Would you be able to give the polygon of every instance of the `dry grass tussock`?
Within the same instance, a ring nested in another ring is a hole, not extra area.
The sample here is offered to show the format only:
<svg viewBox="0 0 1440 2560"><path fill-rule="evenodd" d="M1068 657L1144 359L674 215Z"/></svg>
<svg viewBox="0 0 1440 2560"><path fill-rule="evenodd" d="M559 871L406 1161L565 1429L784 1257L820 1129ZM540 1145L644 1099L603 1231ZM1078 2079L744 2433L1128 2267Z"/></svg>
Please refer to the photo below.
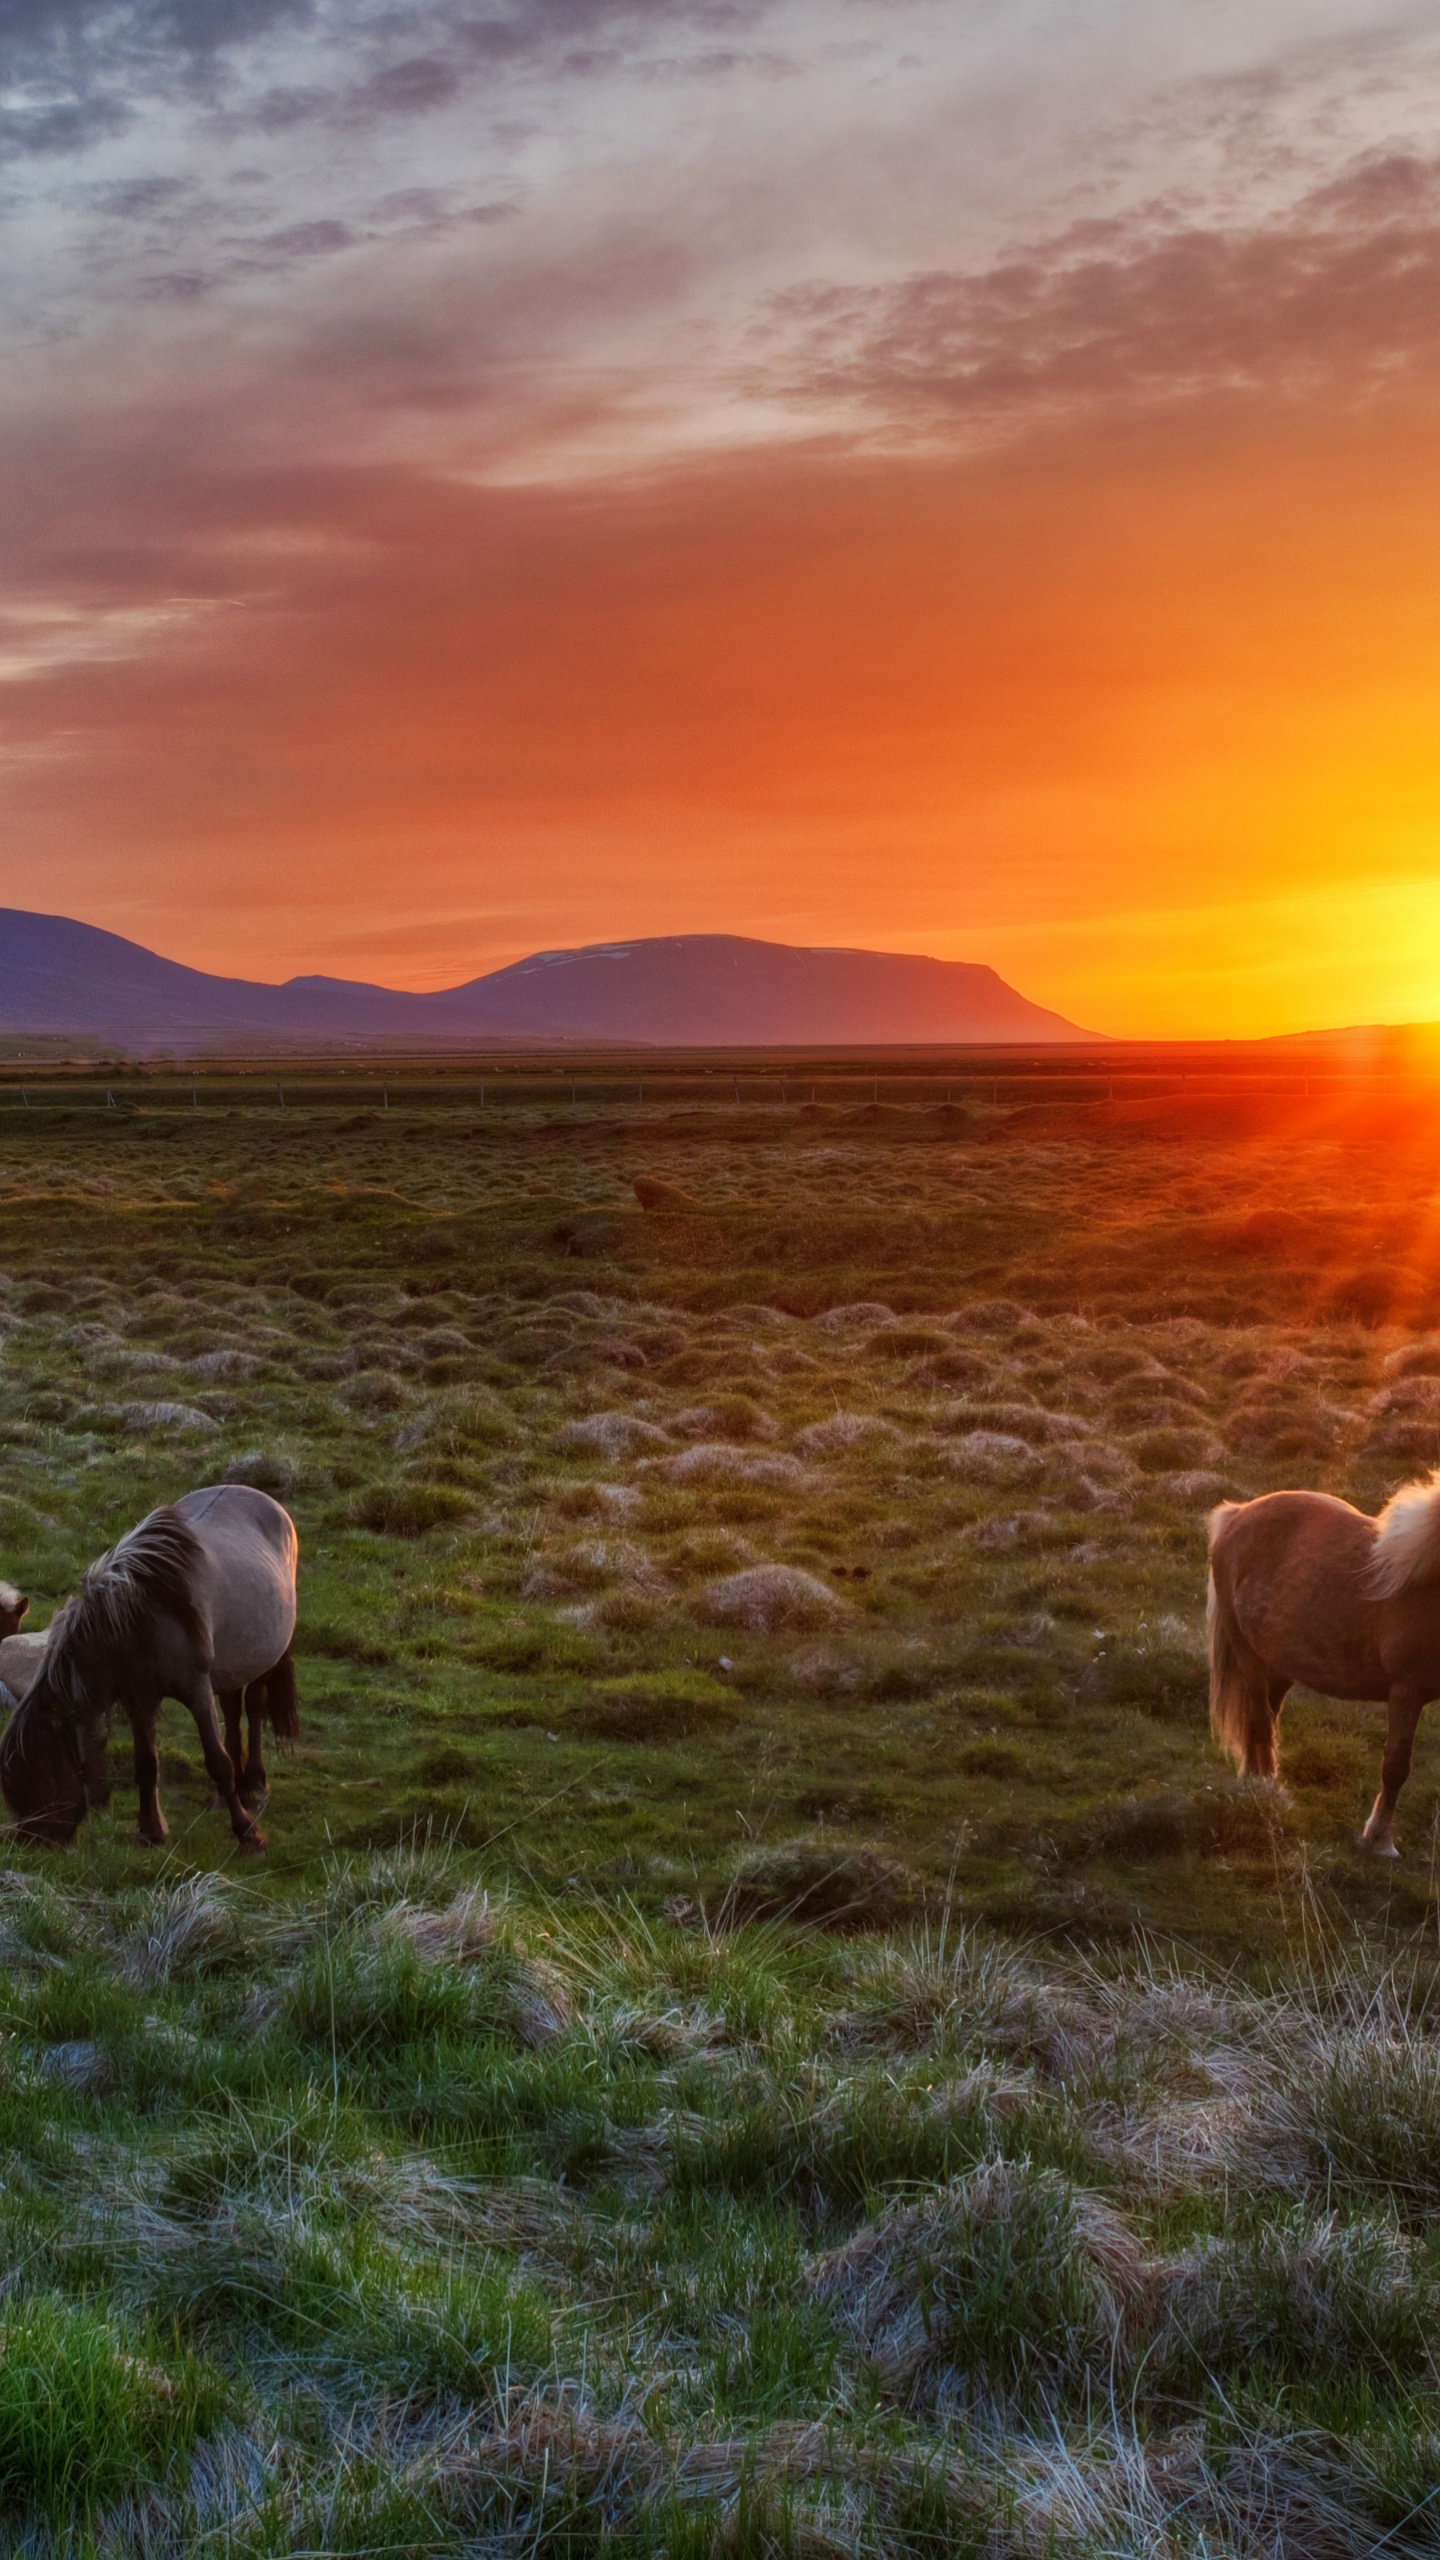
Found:
<svg viewBox="0 0 1440 2560"><path fill-rule="evenodd" d="M1089 2377L1101 2385L1117 2359L1126 2322L1146 2299L1148 2263L1135 2234L1109 2204L1050 2170L995 2159L919 2202L898 2203L841 2247L818 2260L811 2286L860 2346L883 2391L915 2405L943 2396L1049 2398Z"/></svg>
<svg viewBox="0 0 1440 2560"><path fill-rule="evenodd" d="M727 1482L777 1487L795 1492L807 1483L807 1472L799 1459L785 1453L763 1454L742 1446L720 1442L700 1442L664 1462L664 1473L670 1484L685 1485Z"/></svg>
<svg viewBox="0 0 1440 2560"><path fill-rule="evenodd" d="M765 1918L843 1931L896 1927L924 1906L925 1888L913 1869L870 1848L854 1848L837 1841L799 1840L750 1850L740 1857L717 1915L721 1926Z"/></svg>
<svg viewBox="0 0 1440 2560"><path fill-rule="evenodd" d="M121 1979L136 1987L166 1984L183 1975L239 1966L252 1951L258 1931L237 1887L224 1874L200 1874L159 1889L144 1900L135 1921L119 1941Z"/></svg>
<svg viewBox="0 0 1440 2560"><path fill-rule="evenodd" d="M481 1887L462 1888L441 1911L403 1899L388 1907L371 1925L379 1935L391 1933L425 1965L478 1963L493 1953L497 1938L497 1923L488 1898Z"/></svg>
<svg viewBox="0 0 1440 2560"><path fill-rule="evenodd" d="M768 1634L778 1629L811 1627L835 1618L844 1606L837 1594L814 1574L799 1568L774 1563L749 1567L711 1581L704 1594L704 1614L715 1624L736 1626L754 1634Z"/></svg>

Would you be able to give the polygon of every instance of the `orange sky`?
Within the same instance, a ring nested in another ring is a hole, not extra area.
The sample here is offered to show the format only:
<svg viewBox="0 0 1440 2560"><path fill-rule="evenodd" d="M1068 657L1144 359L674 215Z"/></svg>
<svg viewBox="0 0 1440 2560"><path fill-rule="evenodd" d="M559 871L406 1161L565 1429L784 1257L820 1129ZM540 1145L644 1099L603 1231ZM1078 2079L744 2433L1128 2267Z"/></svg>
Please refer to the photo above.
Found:
<svg viewBox="0 0 1440 2560"><path fill-rule="evenodd" d="M421 987L451 983L537 947L700 928L984 958L1037 998L1100 1030L1182 1035L1440 1015L1440 504L1440 165L1414 147L1440 71L1405 19L1348 9L1217 11L1214 57L1181 67L1119 53L1134 12L1097 10L1113 50L1051 65L1045 9L1017 8L1002 55L945 54L933 12L854 0L872 85L830 58L804 5L567 8L573 58L514 0L479 86L458 13L416 12L404 62L357 8L341 88L310 21L276 3L242 52L206 21L207 104L164 52L176 34L100 57L119 103L96 135L22 157L21 230L65 327L13 310L15 356L0 425L0 899L85 916L198 965L269 977L315 968ZM801 165L769 201L740 149L758 117ZM523 150L495 133L506 80L533 119ZM899 27L944 56L907 89ZM984 156L1002 98L1019 141ZM662 31L692 89L655 75ZM54 109L55 63L19 68ZM223 203L200 145L234 164Z"/></svg>

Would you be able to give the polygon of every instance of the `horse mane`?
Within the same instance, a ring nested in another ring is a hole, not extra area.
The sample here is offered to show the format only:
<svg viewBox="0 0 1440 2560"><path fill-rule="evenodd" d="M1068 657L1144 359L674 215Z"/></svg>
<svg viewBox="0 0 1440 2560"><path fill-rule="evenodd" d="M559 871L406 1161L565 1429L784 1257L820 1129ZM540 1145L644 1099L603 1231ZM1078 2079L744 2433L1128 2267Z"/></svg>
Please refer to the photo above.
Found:
<svg viewBox="0 0 1440 2560"><path fill-rule="evenodd" d="M1400 1487L1381 1510L1376 1522L1376 1538L1370 1576L1372 1588L1379 1597L1389 1599L1418 1584L1440 1579L1440 1467Z"/></svg>
<svg viewBox="0 0 1440 2560"><path fill-rule="evenodd" d="M157 1616L169 1617L203 1648L209 1642L194 1590L203 1552L195 1533L172 1505L154 1510L84 1571L78 1591L57 1616L33 1695L47 1684L79 1706L83 1701L77 1675L81 1660L98 1652L110 1659L133 1651Z"/></svg>

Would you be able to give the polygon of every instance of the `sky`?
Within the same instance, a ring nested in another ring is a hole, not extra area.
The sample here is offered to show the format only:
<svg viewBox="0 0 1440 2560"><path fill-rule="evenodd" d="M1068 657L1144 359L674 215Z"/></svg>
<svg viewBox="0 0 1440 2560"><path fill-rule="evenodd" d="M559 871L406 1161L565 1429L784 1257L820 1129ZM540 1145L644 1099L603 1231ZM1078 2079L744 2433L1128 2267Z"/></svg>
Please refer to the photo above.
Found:
<svg viewBox="0 0 1440 2560"><path fill-rule="evenodd" d="M274 979L311 969L433 988L540 949L653 933L725 931L979 959L1086 1026L1118 1034L1208 1037L1440 1013L1440 17L1356 0L122 0L0 0L0 902L81 916L198 966Z"/></svg>

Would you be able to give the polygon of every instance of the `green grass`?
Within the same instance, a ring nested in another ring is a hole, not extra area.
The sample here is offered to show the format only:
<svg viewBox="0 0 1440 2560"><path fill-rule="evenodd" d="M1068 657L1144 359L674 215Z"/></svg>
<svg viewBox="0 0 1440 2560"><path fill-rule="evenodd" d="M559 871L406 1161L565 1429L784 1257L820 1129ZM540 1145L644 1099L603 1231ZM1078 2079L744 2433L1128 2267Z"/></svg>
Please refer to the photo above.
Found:
<svg viewBox="0 0 1440 2560"><path fill-rule="evenodd" d="M1329 1933L1317 1907L1313 1959L1253 1982L1153 1951L1068 1956L947 1919L862 1939L751 1925L718 1935L608 1900L485 1899L467 1851L336 1861L287 1897L201 1874L138 1891L9 1871L7 2010L1 2056L0 2512L35 2551L188 2549L209 2535L226 2551L767 2552L1043 2549L1088 2560L1200 2531L1205 2551L1247 2552L1257 2498L1299 2548L1324 2512L1327 2550L1427 2552L1439 2403L1440 2213L1416 2172L1434 2138L1430 1952L1388 1963ZM1337 2094L1365 2036L1381 2096L1337 2154Z"/></svg>
<svg viewBox="0 0 1440 2560"><path fill-rule="evenodd" d="M34 2511L59 2522L156 2482L181 2465L203 2427L221 2421L227 2396L216 2375L90 2304L40 2292L8 2304L0 2324L0 2500L12 2513Z"/></svg>
<svg viewBox="0 0 1440 2560"><path fill-rule="evenodd" d="M1203 1513L1218 1494L1313 1482L1373 1505L1426 1455L1440 1319L1422 1202L1402 1161L1289 1142L1028 1137L997 1114L868 1108L421 1111L393 1078L390 1109L13 1114L0 1290L0 1570L32 1591L42 1625L87 1561L150 1503L228 1472L278 1491L301 1534L300 1748L274 1764L267 1868L240 1872L182 1709L162 1725L169 1851L138 1850L127 1776L65 1854L7 1849L0 1888L0 2539L34 2551L660 2556L1101 2553L1433 2552L1440 2472L1440 2074L1433 2014L1440 1742L1423 1732L1392 1873L1355 1846L1378 1759L1379 1715L1302 1695L1287 1710L1288 1809L1232 1781L1205 1737ZM646 1217L628 1186L647 1171L695 1204Z"/></svg>

